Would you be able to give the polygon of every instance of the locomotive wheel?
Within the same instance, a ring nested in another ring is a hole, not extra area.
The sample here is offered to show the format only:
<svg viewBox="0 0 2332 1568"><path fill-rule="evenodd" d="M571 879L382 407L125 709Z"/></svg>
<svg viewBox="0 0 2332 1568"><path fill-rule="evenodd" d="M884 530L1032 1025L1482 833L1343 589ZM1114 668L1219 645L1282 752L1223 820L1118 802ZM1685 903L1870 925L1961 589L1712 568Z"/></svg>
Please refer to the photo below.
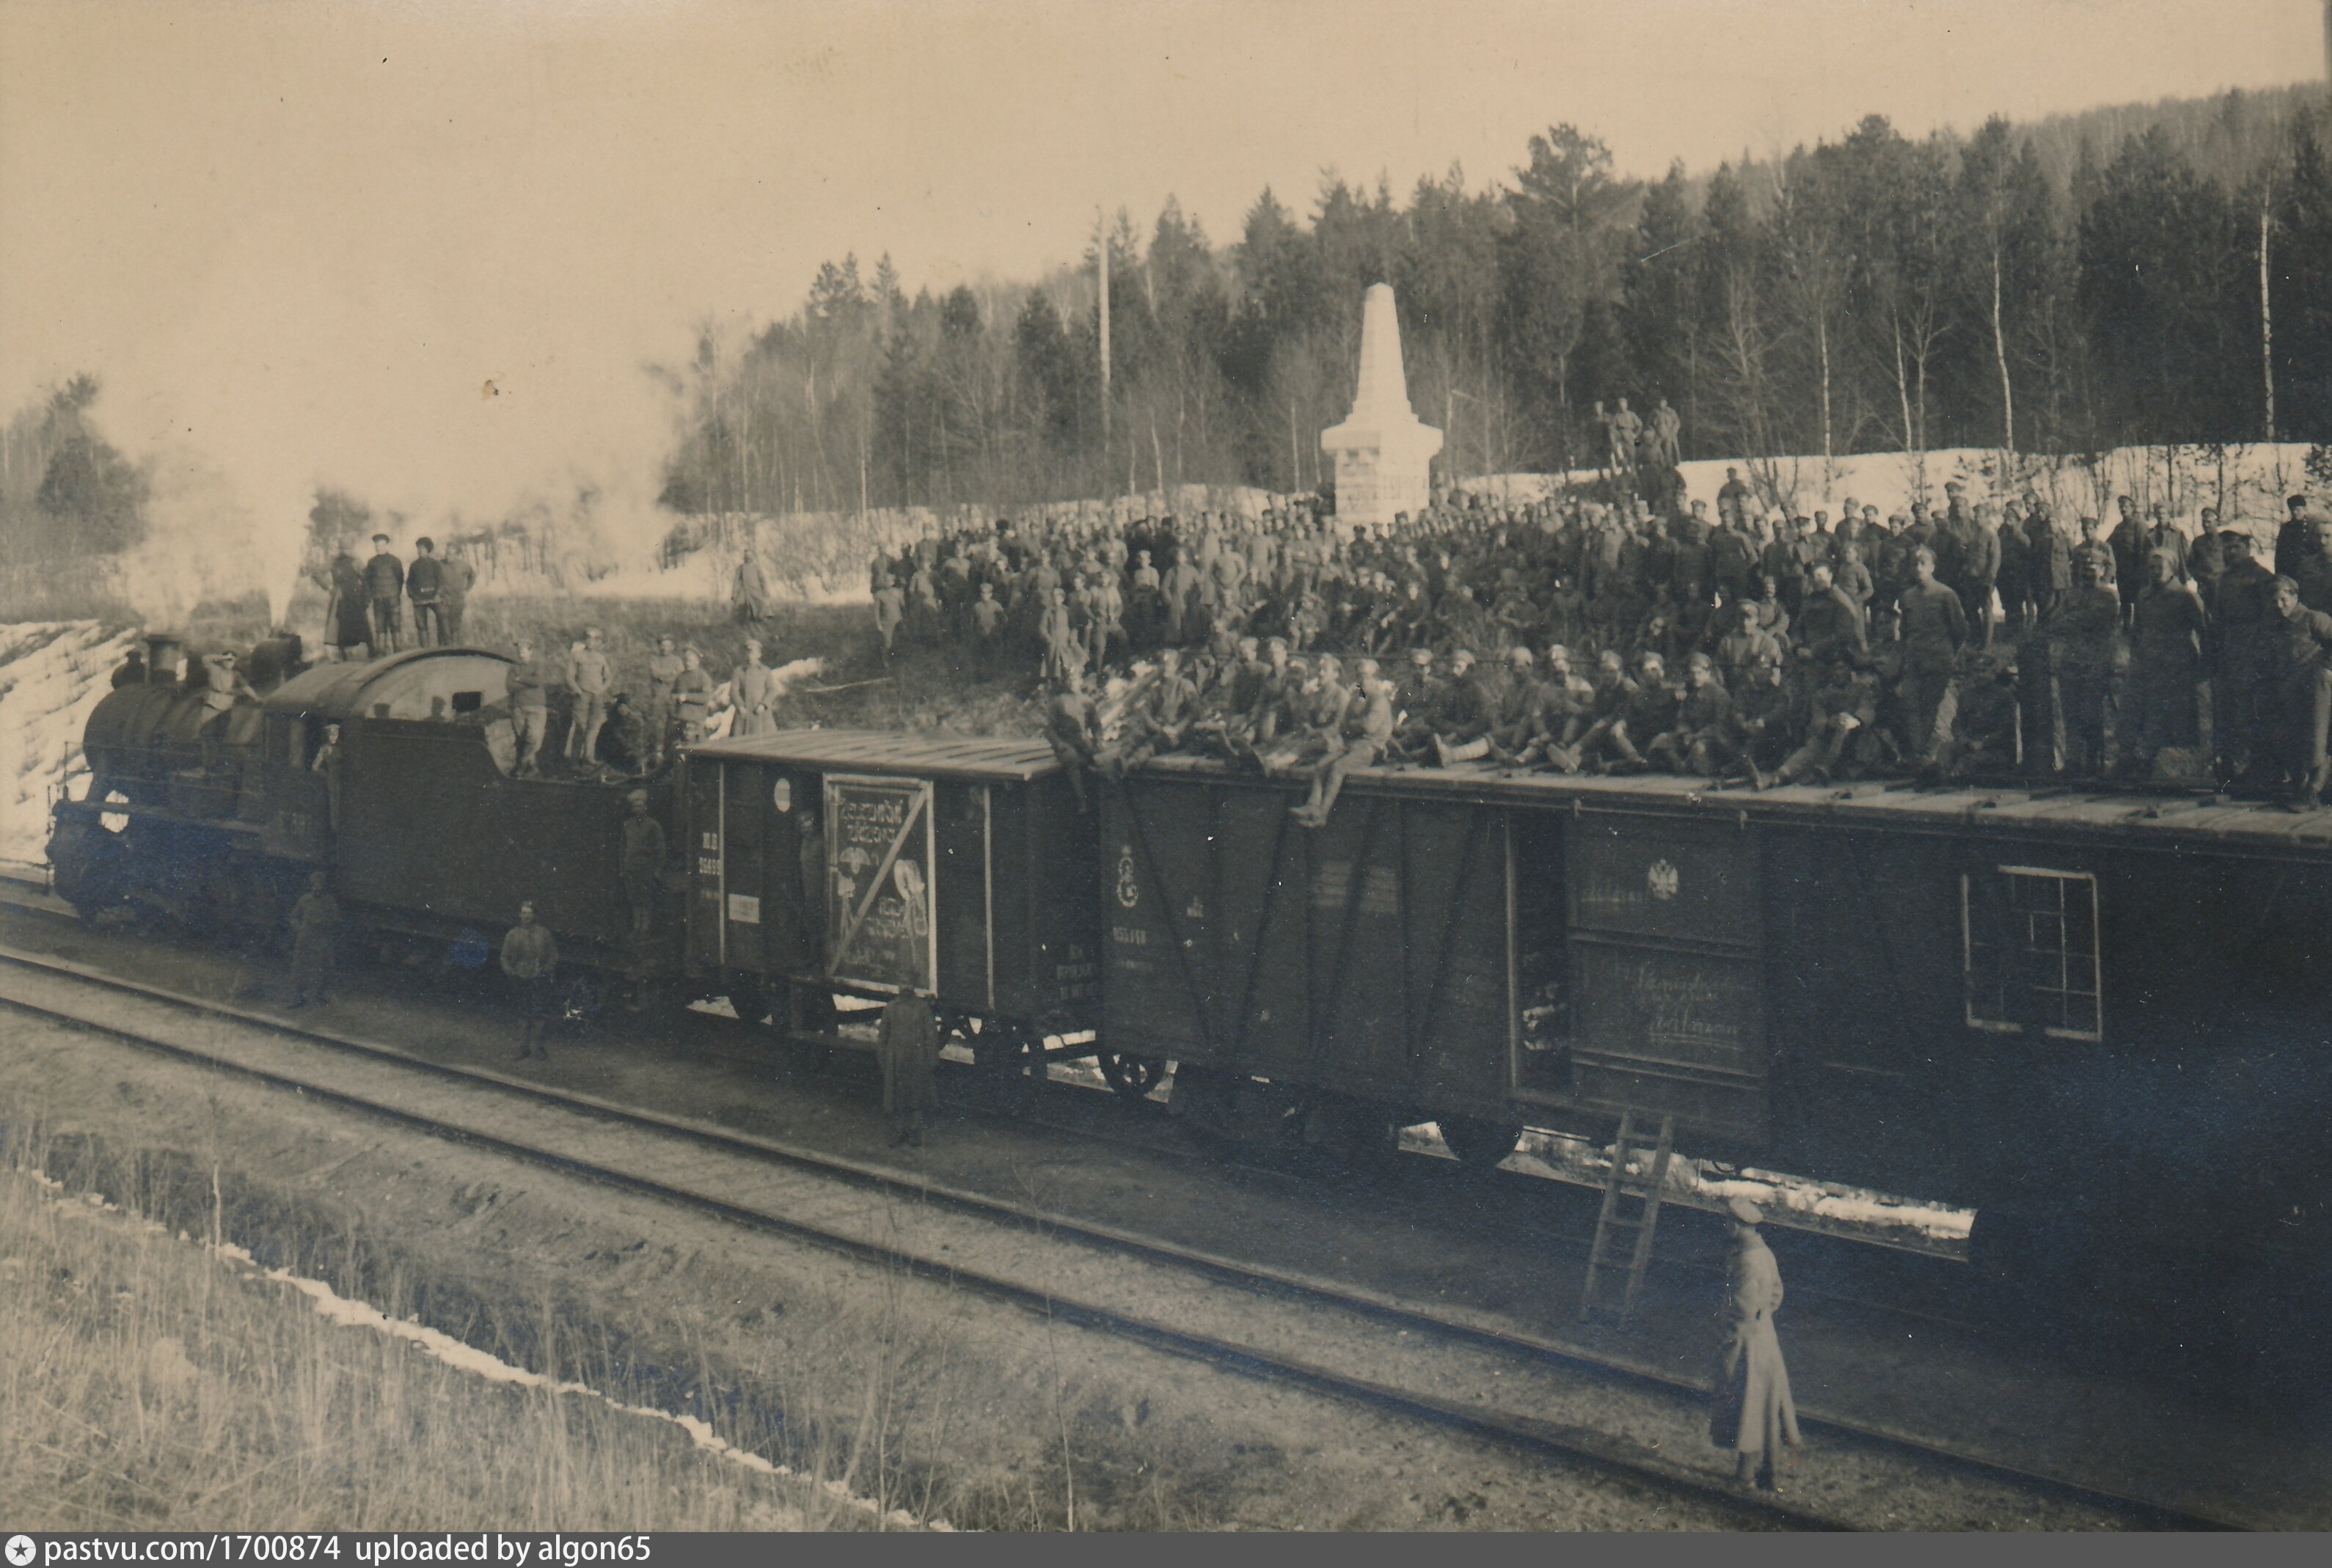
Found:
<svg viewBox="0 0 2332 1568"><path fill-rule="evenodd" d="M1520 1123L1453 1116L1438 1122L1444 1142L1457 1160L1470 1171L1485 1173L1496 1170L1517 1147L1523 1129Z"/></svg>
<svg viewBox="0 0 2332 1568"><path fill-rule="evenodd" d="M1164 1078L1167 1066L1162 1059L1104 1051L1097 1056L1100 1070L1113 1090L1130 1103L1143 1101Z"/></svg>

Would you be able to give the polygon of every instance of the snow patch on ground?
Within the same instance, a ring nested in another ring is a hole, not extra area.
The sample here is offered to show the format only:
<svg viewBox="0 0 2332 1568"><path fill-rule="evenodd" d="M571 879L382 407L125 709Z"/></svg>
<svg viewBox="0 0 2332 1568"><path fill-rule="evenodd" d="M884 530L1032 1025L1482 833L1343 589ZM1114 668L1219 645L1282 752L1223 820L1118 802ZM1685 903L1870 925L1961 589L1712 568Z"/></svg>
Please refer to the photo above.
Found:
<svg viewBox="0 0 2332 1568"><path fill-rule="evenodd" d="M769 1477L803 1478L792 1468L727 1442L701 1417L628 1403L579 1382L552 1379L510 1363L419 1322L391 1318L366 1302L344 1297L321 1282L279 1268L263 1268L248 1250L232 1241L203 1244L223 1264L290 1287L308 1298L320 1316L337 1326L367 1331L412 1343L444 1365L493 1383L549 1391L561 1396L588 1398L627 1415L670 1422L684 1430L697 1448L740 1467ZM884 1510L876 1500L854 1494L839 1480L825 1477L812 1482L827 1496L894 1529L953 1531L946 1521L919 1521L903 1509ZM81 1200L91 1209L116 1215L125 1212L100 1193L84 1192ZM62 1198L64 1188L42 1171L32 1171L32 1179L53 1196ZM165 1229L153 1220L140 1219L145 1229L160 1234Z"/></svg>
<svg viewBox="0 0 2332 1568"><path fill-rule="evenodd" d="M110 677L135 642L135 634L87 621L0 624L0 861L36 866L45 863L51 803L81 771L81 736L90 712L110 689Z"/></svg>

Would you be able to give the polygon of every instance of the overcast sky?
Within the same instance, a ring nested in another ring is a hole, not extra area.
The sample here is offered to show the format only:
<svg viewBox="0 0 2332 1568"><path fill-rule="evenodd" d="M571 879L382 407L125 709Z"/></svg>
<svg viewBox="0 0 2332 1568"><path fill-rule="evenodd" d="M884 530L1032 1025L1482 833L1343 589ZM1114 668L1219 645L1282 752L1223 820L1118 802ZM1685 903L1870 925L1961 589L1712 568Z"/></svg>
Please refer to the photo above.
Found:
<svg viewBox="0 0 2332 1568"><path fill-rule="evenodd" d="M1648 174L1837 133L1874 110L1907 130L2316 77L2325 59L2318 0L1486 0L894 3L717 5L670 0L234 5L0 2L0 417L57 375L89 368L108 378L104 425L135 452L173 440L226 471L248 506L282 510L320 478L407 506L490 512L576 470L604 471L634 502L664 434L639 365L684 352L691 321L715 311L764 320L793 310L821 258L892 253L911 290L985 273L1024 277L1080 248L1097 204L1129 206L1144 227L1170 191L1222 242L1262 186L1305 209L1323 167L1406 186L1459 160L1475 184L1506 175L1533 131L1569 120L1604 137L1624 172Z"/></svg>

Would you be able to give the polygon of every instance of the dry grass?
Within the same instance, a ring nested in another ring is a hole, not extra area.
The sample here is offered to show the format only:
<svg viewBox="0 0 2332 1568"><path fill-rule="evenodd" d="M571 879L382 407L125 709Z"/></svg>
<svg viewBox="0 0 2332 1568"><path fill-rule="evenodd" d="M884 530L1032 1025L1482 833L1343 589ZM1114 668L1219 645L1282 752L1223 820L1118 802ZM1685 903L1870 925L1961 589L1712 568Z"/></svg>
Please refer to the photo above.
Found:
<svg viewBox="0 0 2332 1568"><path fill-rule="evenodd" d="M30 1529L426 1529L485 1525L524 1530L849 1528L871 1521L799 1480L758 1475L695 1448L678 1428L581 1396L492 1383L441 1363L407 1342L323 1321L302 1298L146 1223L49 1193L19 1171L0 1172L0 1496L12 1503L10 1525Z"/></svg>

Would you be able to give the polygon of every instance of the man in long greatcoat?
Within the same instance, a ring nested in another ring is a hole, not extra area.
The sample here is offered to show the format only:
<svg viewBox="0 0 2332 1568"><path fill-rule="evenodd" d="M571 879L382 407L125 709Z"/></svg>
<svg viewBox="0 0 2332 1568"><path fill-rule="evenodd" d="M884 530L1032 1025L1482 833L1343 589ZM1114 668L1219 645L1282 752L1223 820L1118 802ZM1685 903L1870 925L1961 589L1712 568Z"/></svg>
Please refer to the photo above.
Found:
<svg viewBox="0 0 2332 1568"><path fill-rule="evenodd" d="M908 989L885 1008L877 1030L877 1052L883 1074L883 1106L891 1122L893 1145L922 1146L924 1114L936 1106L935 1066L941 1044L930 993Z"/></svg>
<svg viewBox="0 0 2332 1568"><path fill-rule="evenodd" d="M1710 1430L1713 1443L1735 1454L1735 1482L1778 1492L1774 1468L1779 1449L1785 1446L1794 1454L1802 1448L1788 1374L1773 1320L1784 1296L1777 1262L1760 1233L1763 1211L1748 1199L1734 1198L1728 1206L1734 1223L1734 1248L1728 1262L1724 1324Z"/></svg>

